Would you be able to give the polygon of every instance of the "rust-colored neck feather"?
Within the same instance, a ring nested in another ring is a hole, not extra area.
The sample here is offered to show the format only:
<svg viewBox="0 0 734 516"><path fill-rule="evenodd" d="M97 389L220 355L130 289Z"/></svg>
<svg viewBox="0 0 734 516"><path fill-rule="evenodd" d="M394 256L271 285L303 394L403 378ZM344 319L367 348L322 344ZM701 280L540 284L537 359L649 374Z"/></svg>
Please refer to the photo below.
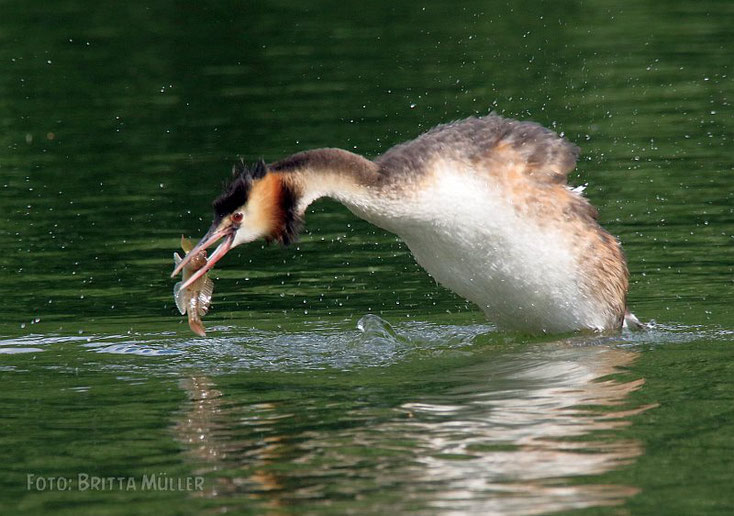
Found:
<svg viewBox="0 0 734 516"><path fill-rule="evenodd" d="M279 242L285 245L292 243L296 238L302 224L302 219L295 209L297 204L297 194L284 178L283 174L269 172L261 179L254 181L250 194L248 204L250 213L258 220L251 220L250 224L254 227L262 228L266 240Z"/></svg>

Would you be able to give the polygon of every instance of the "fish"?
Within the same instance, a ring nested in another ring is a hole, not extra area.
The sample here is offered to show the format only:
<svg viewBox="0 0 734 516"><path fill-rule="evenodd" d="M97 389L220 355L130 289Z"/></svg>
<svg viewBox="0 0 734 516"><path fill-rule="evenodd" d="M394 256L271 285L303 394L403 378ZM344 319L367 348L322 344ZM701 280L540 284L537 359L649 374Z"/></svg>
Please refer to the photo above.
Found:
<svg viewBox="0 0 734 516"><path fill-rule="evenodd" d="M201 319L208 312L212 299L214 284L206 273L186 288L181 288L184 282L190 278L193 274L207 264L207 255L206 250L199 251L182 270L182 280L174 285L173 291L175 303L182 316L188 314L188 321L190 329L196 334L202 337L207 335ZM181 240L181 248L188 255L194 247L193 243L182 235ZM178 266L183 259L178 253L174 251L174 266Z"/></svg>

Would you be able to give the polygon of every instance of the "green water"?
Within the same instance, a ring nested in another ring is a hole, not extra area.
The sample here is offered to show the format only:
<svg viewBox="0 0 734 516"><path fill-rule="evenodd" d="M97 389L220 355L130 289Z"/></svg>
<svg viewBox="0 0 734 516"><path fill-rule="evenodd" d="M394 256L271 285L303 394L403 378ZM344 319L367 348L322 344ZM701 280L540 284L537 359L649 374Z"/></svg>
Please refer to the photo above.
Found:
<svg viewBox="0 0 734 516"><path fill-rule="evenodd" d="M728 1L622 2L368 2L247 2L188 3L0 2L0 414L0 511L4 514L216 514L224 511L276 514L467 514L731 514L734 510L734 223L733 96L734 4ZM169 275L181 232L198 238L210 224L210 205L235 158L272 160L309 147L336 146L373 156L440 123L491 110L550 126L584 148L572 184L585 184L604 224L624 245L631 271L630 306L641 319L657 321L652 331L635 334L530 338L497 332L474 307L431 282L400 242L328 201L314 205L300 243L287 249L250 245L232 251L217 267L214 307L205 321L210 337L195 338L173 305ZM179 483L166 491L143 484L153 476Z"/></svg>

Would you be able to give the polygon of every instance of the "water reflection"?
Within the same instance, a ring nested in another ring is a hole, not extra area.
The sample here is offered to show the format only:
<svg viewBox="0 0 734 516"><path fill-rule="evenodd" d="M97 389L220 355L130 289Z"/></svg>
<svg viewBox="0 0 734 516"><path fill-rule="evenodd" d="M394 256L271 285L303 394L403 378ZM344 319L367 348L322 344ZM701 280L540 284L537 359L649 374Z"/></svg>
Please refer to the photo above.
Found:
<svg viewBox="0 0 734 516"><path fill-rule="evenodd" d="M187 392L190 402L190 408L175 426L175 433L178 440L187 446L189 456L201 465L195 474L207 474L223 468L232 457L239 457L238 461L256 466L248 476L216 476L208 483L206 491L193 493L198 496L215 497L231 495L239 491L247 491L256 499L260 499L263 507L275 508L280 505L280 498L263 499L256 493L263 492L278 491L282 489L278 476L263 467L274 463L280 458L279 445L281 440L280 436L265 436L260 439L256 437L239 439L235 428L248 420L255 422L268 418L263 416L277 409L273 404L263 403L253 405L249 415L236 410L222 408L222 393L216 389L213 381L205 376L192 376L181 381L181 387Z"/></svg>
<svg viewBox="0 0 734 516"><path fill-rule="evenodd" d="M605 377L630 364L637 356L636 352L604 347L551 349L542 357L536 353L512 357L500 363L478 365L465 373L481 380L456 390L444 398L404 404L402 408L414 416L415 422L404 424L419 444L418 465L412 469L416 482L442 485L442 493L432 501L434 506L459 511L531 514L581 507L617 504L638 491L632 486L569 485L567 478L601 474L629 462L642 453L640 442L622 439L606 440L594 436L628 424L627 417L648 407L627 408L626 396L644 383L642 379L624 382Z"/></svg>
<svg viewBox="0 0 734 516"><path fill-rule="evenodd" d="M300 397L296 385L263 403L263 394L251 395L235 386L228 391L218 386L212 377L194 374L181 383L191 400L175 427L176 438L186 445L189 459L201 474L208 474L206 495L229 509L243 503L277 511L294 504L308 508L339 507L339 500L359 501L364 510L433 510L443 513L536 514L583 507L619 504L638 491L634 486L583 484L583 477L598 475L630 463L643 452L640 443L611 432L629 424L629 417L651 407L632 404L627 395L643 386L644 379L623 379L614 375L637 359L638 352L617 347L612 342L599 343L584 337L535 345L517 352L494 353L472 365L408 378L401 398L374 402L396 386L385 387L372 377L351 392L340 391L323 394L320 403L312 393Z"/></svg>

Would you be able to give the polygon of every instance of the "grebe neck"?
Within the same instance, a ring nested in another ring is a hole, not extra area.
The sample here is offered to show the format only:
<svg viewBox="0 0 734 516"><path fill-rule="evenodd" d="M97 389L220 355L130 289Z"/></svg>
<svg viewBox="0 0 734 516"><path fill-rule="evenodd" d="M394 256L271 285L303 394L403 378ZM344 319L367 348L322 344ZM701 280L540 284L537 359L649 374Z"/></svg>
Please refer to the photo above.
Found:
<svg viewBox="0 0 734 516"><path fill-rule="evenodd" d="M373 162L357 154L337 148L324 148L297 153L267 166L269 171L281 175L282 181L295 193L296 203L295 210L302 215L310 204L321 197L330 197L348 206L360 203L360 199L368 197L377 186L380 179L379 167Z"/></svg>

